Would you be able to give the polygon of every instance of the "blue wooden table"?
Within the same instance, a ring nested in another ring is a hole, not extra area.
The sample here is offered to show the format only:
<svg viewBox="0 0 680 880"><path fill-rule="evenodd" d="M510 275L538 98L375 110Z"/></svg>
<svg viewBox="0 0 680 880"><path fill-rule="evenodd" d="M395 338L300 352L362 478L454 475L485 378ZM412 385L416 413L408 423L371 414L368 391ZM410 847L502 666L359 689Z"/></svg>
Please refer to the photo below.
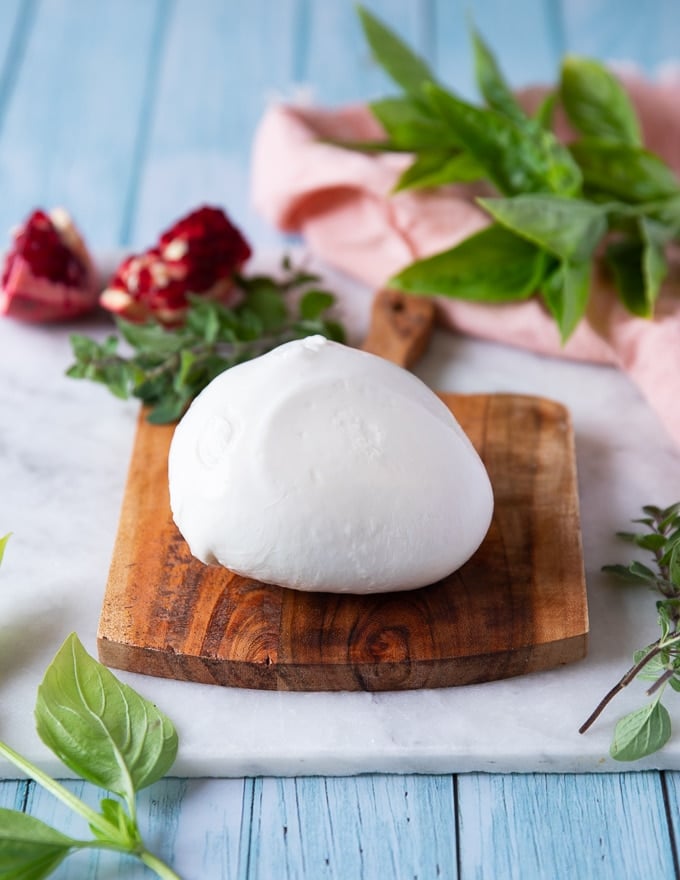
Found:
<svg viewBox="0 0 680 880"><path fill-rule="evenodd" d="M7 230L37 206L63 205L71 211L95 251L146 246L173 220L203 201L223 204L258 248L282 243L280 237L251 211L248 198L248 159L254 129L269 99L310 88L318 102L333 104L383 95L389 86L369 58L350 0L1 0L0 13L0 230ZM350 778L164 780L145 792L141 800L142 823L151 846L186 878L410 877L425 878L670 878L678 875L680 774L649 772L595 776L553 775L365 776ZM367 5L394 25L431 60L443 79L469 94L473 87L464 9L468 7L515 85L554 78L559 57L566 51L636 61L647 73L680 54L680 4L675 0L470 0L371 0ZM30 782L0 782L0 805L28 810L68 832L68 813ZM76 855L58 870L57 877L139 877L151 875L111 854ZM101 794L91 786L69 782L70 787L94 805Z"/></svg>

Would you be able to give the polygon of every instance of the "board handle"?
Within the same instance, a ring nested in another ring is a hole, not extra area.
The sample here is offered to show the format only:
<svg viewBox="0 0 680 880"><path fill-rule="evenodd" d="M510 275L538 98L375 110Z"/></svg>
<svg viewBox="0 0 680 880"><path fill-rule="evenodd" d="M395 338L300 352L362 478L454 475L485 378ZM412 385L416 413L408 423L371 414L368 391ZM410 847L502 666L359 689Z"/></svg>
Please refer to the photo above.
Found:
<svg viewBox="0 0 680 880"><path fill-rule="evenodd" d="M398 365L408 369L422 356L428 345L434 324L435 312L434 304L428 299L408 295L396 290L384 289L376 293L373 303L369 331L361 350L378 355Z"/></svg>

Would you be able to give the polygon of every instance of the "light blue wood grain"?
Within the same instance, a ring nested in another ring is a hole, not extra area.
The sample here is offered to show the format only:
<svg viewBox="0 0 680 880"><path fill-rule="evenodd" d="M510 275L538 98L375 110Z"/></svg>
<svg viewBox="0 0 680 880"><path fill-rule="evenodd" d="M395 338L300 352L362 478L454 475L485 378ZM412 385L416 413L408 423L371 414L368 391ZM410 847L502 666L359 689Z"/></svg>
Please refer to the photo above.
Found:
<svg viewBox="0 0 680 880"><path fill-rule="evenodd" d="M566 45L569 51L587 55L594 55L604 60L632 61L638 64L649 74L653 74L660 64L671 61L677 64L680 60L680 4L675 0L647 0L643 3L636 0L620 0L616 3L611 0L561 0L561 10L564 26Z"/></svg>
<svg viewBox="0 0 680 880"><path fill-rule="evenodd" d="M661 783L669 828L669 832L672 838L674 847L674 854L679 868L678 872L680 876L680 772L665 772L661 774Z"/></svg>
<svg viewBox="0 0 680 880"><path fill-rule="evenodd" d="M159 74L153 117L142 167L135 220L129 237L134 245L146 245L155 240L160 230L199 204L206 202L224 206L249 239L262 243L281 243L281 237L253 214L250 205L248 167L253 134L267 104L275 95L291 90L294 72L293 54L297 6L295 0L255 0L242 9L218 0L201 0L199 16L194 0L178 0L172 4Z"/></svg>
<svg viewBox="0 0 680 880"><path fill-rule="evenodd" d="M261 880L274 877L289 880L296 878L376 878L439 877L452 878L456 876L456 840L452 778L444 776L363 776L354 778L333 778L265 779L256 781L248 869L246 877Z"/></svg>
<svg viewBox="0 0 680 880"><path fill-rule="evenodd" d="M558 60L562 52L563 40L561 21L550 0L517 0L511 3L500 3L495 0L475 0L469 3L462 0L435 0L434 9L435 22L433 29L435 36L434 56L437 70L444 83L466 97L476 99L478 95L474 79L473 64L466 12L494 53L503 72L513 86L518 87L538 82L551 82L555 79Z"/></svg>
<svg viewBox="0 0 680 880"><path fill-rule="evenodd" d="M35 11L35 0L6 0L0 7L0 131L5 111L23 61L26 42L32 27Z"/></svg>
<svg viewBox="0 0 680 880"><path fill-rule="evenodd" d="M25 800L29 783L20 781L8 781L0 784L0 807L15 810L22 810Z"/></svg>
<svg viewBox="0 0 680 880"><path fill-rule="evenodd" d="M475 774L458 778L458 795L461 875L480 880L542 878L596 878L600 880L670 880L675 877L672 847L667 825L659 773L600 774L596 775L522 775L490 776Z"/></svg>
<svg viewBox="0 0 680 880"><path fill-rule="evenodd" d="M316 102L332 105L362 101L394 92L395 88L373 59L363 35L354 4L349 2L316 2L306 0L306 20L300 22L299 34L300 58L298 65L299 78L309 86ZM429 4L412 0L367 0L364 5L394 30L419 53L427 56L430 51L430 31Z"/></svg>
<svg viewBox="0 0 680 880"><path fill-rule="evenodd" d="M161 0L121 0L92 3L87 0L44 0L39 4L4 112L0 141L0 177L3 197L0 201L0 231L8 230L37 205L49 207L60 204L71 211L94 247L110 247L118 242L133 163L149 52L157 25Z"/></svg>

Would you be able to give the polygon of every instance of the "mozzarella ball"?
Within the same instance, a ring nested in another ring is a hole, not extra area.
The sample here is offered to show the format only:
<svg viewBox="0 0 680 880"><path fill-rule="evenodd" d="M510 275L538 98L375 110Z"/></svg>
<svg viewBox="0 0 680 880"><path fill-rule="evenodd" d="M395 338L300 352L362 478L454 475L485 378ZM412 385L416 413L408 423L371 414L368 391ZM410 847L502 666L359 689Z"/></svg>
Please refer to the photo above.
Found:
<svg viewBox="0 0 680 880"><path fill-rule="evenodd" d="M488 530L493 510L492 488L482 461L448 408L422 381L409 372L376 356L316 336L288 343L260 357L227 370L200 393L176 428L169 455L169 486L173 518L195 557L208 564L217 563L246 577L299 590L357 593L409 590L435 582L460 567L476 551Z"/></svg>

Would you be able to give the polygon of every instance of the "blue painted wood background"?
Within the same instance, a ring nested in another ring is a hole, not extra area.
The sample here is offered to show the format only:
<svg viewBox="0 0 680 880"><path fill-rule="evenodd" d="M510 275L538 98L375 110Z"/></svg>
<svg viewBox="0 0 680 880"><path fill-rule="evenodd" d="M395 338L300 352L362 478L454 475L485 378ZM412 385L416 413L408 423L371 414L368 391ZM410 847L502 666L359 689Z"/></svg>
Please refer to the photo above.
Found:
<svg viewBox="0 0 680 880"><path fill-rule="evenodd" d="M173 220L203 200L224 204L258 248L279 243L278 234L252 213L248 198L249 151L254 128L269 100L310 91L319 102L333 104L383 95L390 87L369 58L350 0L1 0L0 13L0 231L8 230L35 206L63 205L71 211L95 251L147 245ZM344 779L164 780L143 794L140 811L149 843L186 878L523 878L669 878L677 876L679 775L673 772L596 776L368 776ZM567 51L638 63L648 74L680 55L680 2L671 0L370 0L366 4L387 20L428 58L444 80L468 95L473 88L464 14L469 9L515 85L554 78L560 56ZM0 782L0 805L25 809L69 832L71 819L64 809L29 782ZM111 854L73 856L56 874L59 878L142 877L150 874ZM94 804L100 795L91 785L67 784Z"/></svg>

